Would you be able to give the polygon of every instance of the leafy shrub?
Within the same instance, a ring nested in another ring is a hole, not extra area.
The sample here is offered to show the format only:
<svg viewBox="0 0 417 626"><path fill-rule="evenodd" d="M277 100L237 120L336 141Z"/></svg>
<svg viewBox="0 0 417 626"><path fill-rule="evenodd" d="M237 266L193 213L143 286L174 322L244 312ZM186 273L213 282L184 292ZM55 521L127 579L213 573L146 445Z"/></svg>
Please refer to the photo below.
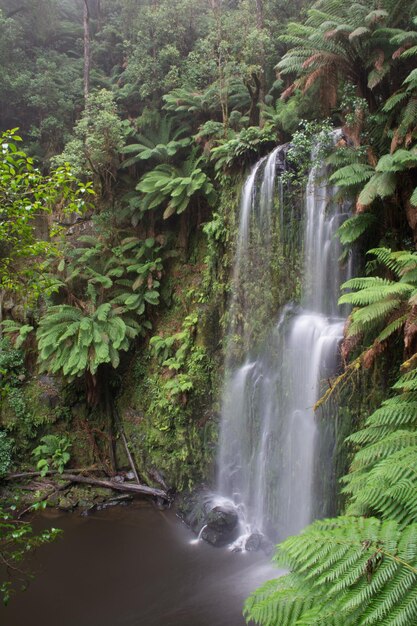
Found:
<svg viewBox="0 0 417 626"><path fill-rule="evenodd" d="M13 440L9 437L7 433L3 431L0 431L0 477L8 472L10 468L12 459Z"/></svg>
<svg viewBox="0 0 417 626"><path fill-rule="evenodd" d="M26 376L26 372L24 364L24 354L22 350L14 348L8 339L3 339L0 343L0 396L5 397L11 388L20 385Z"/></svg>
<svg viewBox="0 0 417 626"><path fill-rule="evenodd" d="M56 435L47 435L41 438L41 444L34 449L32 453L37 460L37 469L41 471L41 475L45 476L50 469L54 469L61 473L63 473L65 465L69 462L70 458L69 448L72 446L67 436L60 437Z"/></svg>
<svg viewBox="0 0 417 626"><path fill-rule="evenodd" d="M269 148L276 144L276 135L271 128L267 128L261 129L257 127L250 127L242 130L231 139L225 140L216 147L212 149L211 154L212 159L215 163L215 170L229 169L245 162L253 160Z"/></svg>

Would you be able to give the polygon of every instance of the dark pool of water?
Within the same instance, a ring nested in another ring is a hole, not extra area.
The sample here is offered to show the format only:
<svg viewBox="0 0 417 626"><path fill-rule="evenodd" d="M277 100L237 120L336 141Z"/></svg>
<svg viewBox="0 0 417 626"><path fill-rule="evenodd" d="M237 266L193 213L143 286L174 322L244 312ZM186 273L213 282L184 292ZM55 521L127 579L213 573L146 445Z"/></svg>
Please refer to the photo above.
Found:
<svg viewBox="0 0 417 626"><path fill-rule="evenodd" d="M243 626L245 622L241 615L244 598L263 581L275 576L275 571L263 555L250 553L232 553L226 549L216 549L202 542L192 543L194 536L175 516L174 511L158 511L150 504L139 503L129 506L106 510L87 517L72 514L50 513L42 520L42 524L63 528L63 537L38 551L34 565L37 574L26 592L16 594L8 607L0 607L0 626Z"/></svg>

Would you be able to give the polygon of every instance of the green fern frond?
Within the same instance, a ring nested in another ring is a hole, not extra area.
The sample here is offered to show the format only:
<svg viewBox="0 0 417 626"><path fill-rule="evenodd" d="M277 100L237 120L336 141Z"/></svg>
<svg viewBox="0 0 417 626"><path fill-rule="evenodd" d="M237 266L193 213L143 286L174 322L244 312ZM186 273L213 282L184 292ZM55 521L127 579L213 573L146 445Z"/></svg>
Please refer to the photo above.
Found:
<svg viewBox="0 0 417 626"><path fill-rule="evenodd" d="M417 580L417 525L408 526L404 531L395 521L381 521L374 518L341 517L315 522L296 537L291 537L279 546L275 559L278 564L293 569L290 575L269 583L253 594L245 606L246 620L253 619L258 624L274 626L282 625L361 626L378 626L389 623L401 626L411 626L410 618L417 618L417 607L413 602ZM289 621L281 621L287 619L285 611L290 615ZM390 621L395 614L397 622Z"/></svg>
<svg viewBox="0 0 417 626"><path fill-rule="evenodd" d="M389 97L382 108L383 111L388 113L390 112L407 98L407 94L405 91L401 91Z"/></svg>
<svg viewBox="0 0 417 626"><path fill-rule="evenodd" d="M359 237L371 227L375 223L376 219L374 214L368 212L355 215L352 217L347 219L338 229L336 234L343 245L350 245L359 239Z"/></svg>
<svg viewBox="0 0 417 626"><path fill-rule="evenodd" d="M377 197L384 198L393 194L395 190L397 180L394 172L382 172L384 173L377 172L370 179L366 184L359 195L358 202L359 205L365 207L370 205Z"/></svg>
<svg viewBox="0 0 417 626"><path fill-rule="evenodd" d="M413 446L401 449L375 465L371 471L367 472L361 484L355 488L355 483L350 484L351 499L347 510L348 514L365 515L372 513L380 515L386 519L395 519L402 527L417 522L417 447Z"/></svg>
<svg viewBox="0 0 417 626"><path fill-rule="evenodd" d="M407 283L396 282L392 282L389 284L382 285L377 283L376 285L363 288L360 291L346 294L340 297L339 302L341 304L349 303L357 306L361 306L378 303L384 300L395 299L399 300L408 298L413 291L413 287ZM358 314L354 314L354 319L357 318Z"/></svg>
<svg viewBox="0 0 417 626"><path fill-rule="evenodd" d="M245 603L244 610L244 616L249 620L254 620L255 622L264 626L274 626L281 624L287 626L295 626L304 613L312 607L314 601L308 586L302 584L301 579L294 575L288 575L277 579L269 581L262 586L249 596Z"/></svg>
<svg viewBox="0 0 417 626"><path fill-rule="evenodd" d="M347 165L335 171L330 177L330 181L340 187L354 186L363 183L373 176L374 172L374 168L368 165L361 163L352 163L354 164Z"/></svg>
<svg viewBox="0 0 417 626"><path fill-rule="evenodd" d="M360 309L356 310L352 313L351 320L348 331L348 336L354 336L370 330L385 319L397 309L398 309L401 304L401 300L395 298L390 300L370 304Z"/></svg>

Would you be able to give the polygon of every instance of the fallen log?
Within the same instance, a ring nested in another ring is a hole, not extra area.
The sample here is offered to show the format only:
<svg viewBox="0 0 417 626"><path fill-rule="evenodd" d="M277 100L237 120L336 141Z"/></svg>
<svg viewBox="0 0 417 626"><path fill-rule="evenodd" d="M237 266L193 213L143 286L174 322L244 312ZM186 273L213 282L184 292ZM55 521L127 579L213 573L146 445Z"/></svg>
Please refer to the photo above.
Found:
<svg viewBox="0 0 417 626"><path fill-rule="evenodd" d="M21 478L27 478L53 475L60 474L59 470L50 470L46 472L35 471L31 471L19 473L10 473L2 477L2 480L15 480ZM81 474L89 472L96 472L103 473L103 470L96 467L95 465L91 467L84 468L78 469L71 469L71 474Z"/></svg>
<svg viewBox="0 0 417 626"><path fill-rule="evenodd" d="M129 493L152 496L169 502L171 500L166 491L156 488L149 487L145 485L125 482L116 482L109 480L98 479L81 475L87 472L103 472L96 468L71 469L71 474L61 473L56 470L50 470L45 475L55 475L59 478L72 483L82 483ZM15 480L21 478L32 478L41 476L41 472L33 471L19 473L9 474L3 477L3 480Z"/></svg>
<svg viewBox="0 0 417 626"><path fill-rule="evenodd" d="M162 499L166 501L171 501L167 493L161 489L153 488L147 486L124 482L120 483L117 483L110 480L102 480L84 476L64 473L60 476L63 480L75 483L81 483L99 487L111 489L124 492L151 496Z"/></svg>

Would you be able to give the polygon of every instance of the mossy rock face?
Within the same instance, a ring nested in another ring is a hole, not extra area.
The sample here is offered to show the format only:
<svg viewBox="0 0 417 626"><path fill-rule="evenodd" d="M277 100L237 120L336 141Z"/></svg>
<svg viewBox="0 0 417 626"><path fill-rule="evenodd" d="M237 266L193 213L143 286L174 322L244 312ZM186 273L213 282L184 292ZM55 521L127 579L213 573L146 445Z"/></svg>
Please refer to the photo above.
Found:
<svg viewBox="0 0 417 626"><path fill-rule="evenodd" d="M117 406L131 450L140 474L150 484L161 486L161 479L172 489L180 491L202 481L211 471L217 427L213 405L217 402L219 381L217 371L222 360L220 340L222 335L220 324L222 298L210 299L211 286L205 283L207 276L207 241L201 230L192 238L187 261L174 256L166 268L164 282L168 284L169 301L153 325L153 335L162 340L172 338L163 356L152 348L152 343L139 349L126 370ZM116 447L117 461L122 468L129 465L123 443L119 440Z"/></svg>
<svg viewBox="0 0 417 626"><path fill-rule="evenodd" d="M40 437L55 429L55 424L65 416L68 412L62 404L59 387L52 378L46 377L32 378L20 385L10 389L0 405L0 424L3 429L9 432L14 441L15 453L21 458L28 458Z"/></svg>

